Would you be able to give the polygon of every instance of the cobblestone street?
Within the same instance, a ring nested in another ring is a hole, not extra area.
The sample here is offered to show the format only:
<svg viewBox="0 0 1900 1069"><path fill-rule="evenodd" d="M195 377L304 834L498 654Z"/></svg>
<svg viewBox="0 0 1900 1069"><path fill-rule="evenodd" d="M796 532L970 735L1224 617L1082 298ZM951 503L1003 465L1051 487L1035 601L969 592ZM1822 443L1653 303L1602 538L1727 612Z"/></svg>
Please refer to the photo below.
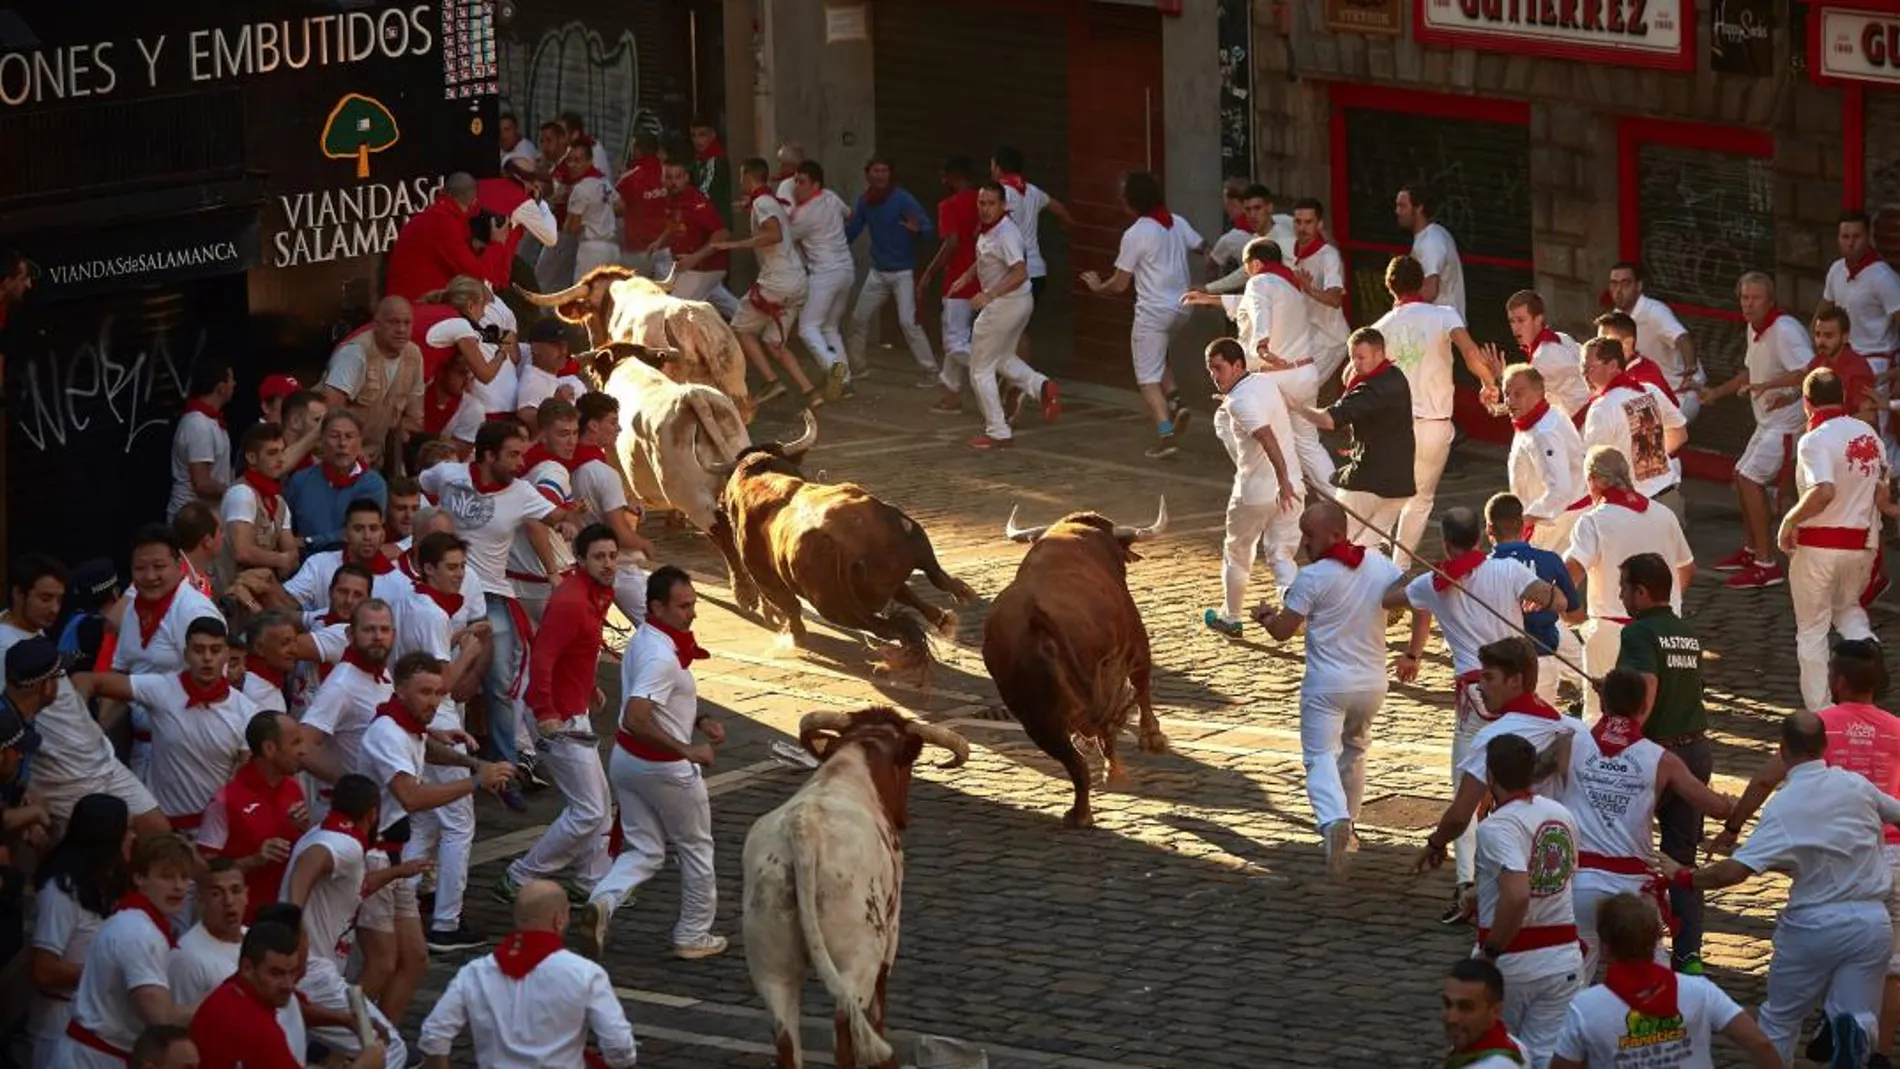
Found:
<svg viewBox="0 0 1900 1069"><path fill-rule="evenodd" d="M697 667L701 698L727 711L730 736L711 775L721 895L717 930L734 938L727 956L689 964L668 954L678 883L670 867L616 917L608 964L641 1038L643 1064L659 1068L771 1066L770 1031L747 978L740 932L740 848L750 823L794 792L803 776L771 758L805 711L883 702L963 731L974 744L969 765L950 773L919 763L911 795L902 944L889 995L891 1022L907 1065L918 1033L949 1037L986 1049L992 1067L1433 1066L1440 1050L1439 975L1469 944L1471 930L1437 924L1452 877L1409 872L1426 830L1448 797L1449 661L1436 638L1418 686L1393 685L1373 736L1363 843L1348 886L1329 885L1303 790L1297 741L1301 641L1278 647L1255 628L1239 642L1214 637L1198 619L1219 594L1219 537L1231 471L1201 409L1175 462L1143 460L1150 432L1126 393L1077 396L1053 428L1027 413L1013 452L979 455L962 446L977 424L925 413L936 394L915 389L889 353L855 399L820 412L820 442L804 463L812 479L858 482L924 524L945 567L989 599L1011 579L1023 551L1000 536L1012 504L1030 524L1088 507L1127 523L1148 523L1165 492L1172 524L1130 569L1130 584L1154 643L1156 709L1174 747L1165 757L1130 753L1131 789L1097 794L1094 831L1066 831L1067 781L1002 710L980 660L983 604L968 606L927 687L872 673L870 646L819 624L802 654L733 611L717 556L702 537L648 524L664 555L702 577L699 637L715 656ZM1687 599L1707 649L1720 790L1734 794L1771 746L1775 720L1797 700L1787 589L1731 593L1705 568ZM1771 877L1710 897L1710 975L1747 1006L1759 1003L1772 922L1786 883ZM492 935L507 930L507 912L488 892L506 860L523 851L558 808L558 796L544 791L522 818L483 798L470 921ZM1705 565L1733 549L1740 532L1725 485L1691 486L1690 536ZM1478 504L1504 482L1501 455L1473 445L1441 489L1440 504ZM831 1000L814 980L807 984L808 1043L828 1053ZM792 412L776 405L760 414L755 437L791 430ZM459 958L435 962L418 1006L426 1008ZM1277 599L1265 566L1256 568L1256 594ZM1737 1051L1721 1045L1717 1065L1741 1065ZM602 684L614 695L618 666L606 665Z"/></svg>

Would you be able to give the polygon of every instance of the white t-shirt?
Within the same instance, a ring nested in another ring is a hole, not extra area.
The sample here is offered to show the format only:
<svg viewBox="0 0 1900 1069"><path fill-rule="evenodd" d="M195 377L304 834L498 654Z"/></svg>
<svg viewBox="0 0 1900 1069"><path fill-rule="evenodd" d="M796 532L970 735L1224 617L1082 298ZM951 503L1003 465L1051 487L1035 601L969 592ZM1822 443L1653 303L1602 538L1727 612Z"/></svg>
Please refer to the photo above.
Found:
<svg viewBox="0 0 1900 1069"><path fill-rule="evenodd" d="M1438 621L1453 658L1454 673L1462 674L1479 670L1478 650L1485 645L1520 634L1523 596L1539 577L1521 561L1488 556L1479 566L1459 581L1464 590L1449 587L1442 592L1434 587L1435 574L1428 572L1413 578L1406 586L1407 601L1416 609L1430 612ZM1515 628L1501 621L1482 606L1487 606L1520 625Z"/></svg>
<svg viewBox="0 0 1900 1069"><path fill-rule="evenodd" d="M616 236L615 219L613 208L613 191L603 177L592 175L583 178L571 187L567 208L569 219L578 217L583 221L579 237L582 241L614 241Z"/></svg>
<svg viewBox="0 0 1900 1069"><path fill-rule="evenodd" d="M1636 322L1638 351L1653 360L1663 369L1673 388L1681 381L1683 366L1678 343L1688 332L1670 308L1663 302L1641 294L1626 313Z"/></svg>
<svg viewBox="0 0 1900 1069"><path fill-rule="evenodd" d="M424 652L446 663L453 660L455 651L451 641L454 634L485 617L485 600L478 597L471 602L465 595L461 608L452 617L430 597L412 586L397 610L396 637L391 656L395 659L412 652ZM463 720L456 703L445 691L429 728L443 731L463 730Z"/></svg>
<svg viewBox="0 0 1900 1069"><path fill-rule="evenodd" d="M390 787L398 776L408 774L421 783L426 762L426 736L412 735L391 716L374 715L364 734L355 771L375 781L382 789L379 817L382 826L378 831L385 831L409 815Z"/></svg>
<svg viewBox="0 0 1900 1069"><path fill-rule="evenodd" d="M117 911L103 922L88 949L72 1005L73 1019L110 1046L129 1051L145 1027L132 999L133 990L153 986L170 992L168 968L171 949L169 939L143 910L127 909ZM77 1042L67 1038L63 1043L71 1045Z"/></svg>
<svg viewBox="0 0 1900 1069"><path fill-rule="evenodd" d="M777 220L781 240L770 246L757 249L758 273L756 284L764 297L774 301L801 298L808 290L808 272L795 243L795 236L785 204L770 195L753 198L749 211L751 232L756 234L763 230L767 220Z"/></svg>
<svg viewBox="0 0 1900 1069"><path fill-rule="evenodd" d="M341 565L343 551L339 549L314 553L305 558L301 566L283 585L284 591L308 611L319 611L327 608L330 584Z"/></svg>
<svg viewBox="0 0 1900 1069"><path fill-rule="evenodd" d="M1655 847L1654 814L1659 767L1666 752L1655 742L1642 738L1613 756L1604 754L1591 732L1580 729L1572 733L1568 775L1555 794L1571 813L1578 831L1578 849L1610 857L1649 860Z"/></svg>
<svg viewBox="0 0 1900 1069"><path fill-rule="evenodd" d="M557 376L540 368L529 362L520 367L516 409L537 409L542 402L555 395L565 388L570 393L564 399L572 403L588 391L586 384L576 376ZM450 427L453 431L456 417L452 417ZM466 440L473 441L472 430Z"/></svg>
<svg viewBox="0 0 1900 1069"><path fill-rule="evenodd" d="M1747 338L1745 361L1751 384L1765 383L1792 371L1803 371L1812 364L1815 355L1807 331L1794 317L1777 311L1773 320L1758 332L1753 326L1744 324ZM1798 433L1806 419L1796 386L1784 389L1750 394L1751 403L1758 426L1792 434ZM1772 410L1766 406L1777 395L1796 394L1792 402Z"/></svg>
<svg viewBox="0 0 1900 1069"><path fill-rule="evenodd" d="M523 474L522 479L530 483L536 491L557 508L570 504L574 497L571 474L560 461L551 459L538 463ZM509 550L508 567L512 582L534 583L534 579L524 579L520 577L546 577L546 570L526 535L524 526L517 534ZM567 539L557 534L551 538L552 553L559 572L574 564L573 554ZM539 586L544 596L552 589L543 583Z"/></svg>
<svg viewBox="0 0 1900 1069"><path fill-rule="evenodd" d="M253 524L257 523L262 512L258 492L249 484L239 480L227 489L221 501L220 510L221 519L224 524L238 523ZM280 530L293 530L293 521L289 507L282 495L277 494L275 521Z"/></svg>
<svg viewBox="0 0 1900 1069"><path fill-rule="evenodd" d="M153 743L147 785L163 812L174 820L198 817L218 791L249 756L245 732L258 707L236 687L223 700L210 705L187 706L187 697L179 674L140 674L129 676L134 699L147 708L152 719Z"/></svg>
<svg viewBox="0 0 1900 1069"><path fill-rule="evenodd" d="M1171 226L1164 226L1151 217L1138 218L1123 234L1115 264L1117 270L1128 273L1133 279L1136 317L1166 321L1182 315L1181 298L1192 282L1188 252L1203 245L1203 240L1183 215L1173 215Z"/></svg>
<svg viewBox="0 0 1900 1069"><path fill-rule="evenodd" d="M1305 617L1306 639L1303 689L1317 693L1347 693L1384 690L1386 674L1386 612L1382 604L1383 594L1402 577L1401 569L1378 551L1369 548L1357 569L1326 557L1302 568L1284 596L1284 608Z"/></svg>
<svg viewBox="0 0 1900 1069"><path fill-rule="evenodd" d="M1521 872L1529 876L1530 897L1522 928L1575 925L1571 888L1576 868L1577 836L1574 818L1559 802L1536 795L1502 804L1478 825L1476 855L1479 927L1488 930L1497 912L1500 873ZM1524 982L1581 970L1582 954L1575 940L1560 945L1503 954L1495 962L1507 983Z"/></svg>
<svg viewBox="0 0 1900 1069"><path fill-rule="evenodd" d="M303 909L303 923L313 958L330 955L347 956L346 936L356 917L365 875L365 854L362 844L350 835L316 826L297 839L286 865L284 882L279 891L280 898L288 899L290 879L299 859L311 849L328 850L332 860L331 874L310 888Z"/></svg>
<svg viewBox="0 0 1900 1069"><path fill-rule="evenodd" d="M1636 491L1650 498L1678 484L1678 477L1671 464L1665 441L1667 431L1687 427L1679 408L1651 383L1643 383L1638 391L1622 386L1614 387L1590 403L1582 430L1583 447L1607 446L1616 449L1628 460Z"/></svg>
<svg viewBox="0 0 1900 1069"><path fill-rule="evenodd" d="M1576 719L1561 716L1549 717L1511 710L1485 724L1473 737L1466 749L1466 757L1456 766L1455 771L1460 780L1467 775L1483 783L1487 779L1488 767L1487 748L1492 739L1505 735L1515 735L1530 743L1541 758L1549 756L1553 747L1565 738L1582 732L1580 724ZM1555 774L1549 780L1539 781L1535 788L1542 791L1548 783L1554 786Z"/></svg>
<svg viewBox="0 0 1900 1069"><path fill-rule="evenodd" d="M475 488L473 465L440 463L420 475L421 490L438 500L438 509L453 516L455 533L468 543L467 564L478 576L486 593L513 598L513 587L506 575L509 551L523 522L538 522L553 511L555 506L524 480L516 478L497 491L483 493Z"/></svg>
<svg viewBox="0 0 1900 1069"><path fill-rule="evenodd" d="M1039 230L1040 214L1050 205L1051 199L1046 192L1034 184L1026 182L1022 193L1005 184L1005 207L1008 215L1020 232L1029 279L1047 276L1047 267L1039 249Z"/></svg>
<svg viewBox="0 0 1900 1069"><path fill-rule="evenodd" d="M1452 332L1465 327L1461 313L1441 300L1436 304L1414 301L1400 302L1373 325L1384 336L1387 359L1402 369L1409 381L1414 419L1448 419L1453 415L1454 393Z"/></svg>
<svg viewBox="0 0 1900 1069"><path fill-rule="evenodd" d="M1264 271L1249 278L1235 316L1241 342L1250 368L1259 369L1258 342L1268 340L1270 350L1282 359L1291 362L1313 358L1319 347L1309 319L1310 303L1296 285L1277 275Z"/></svg>
<svg viewBox="0 0 1900 1069"><path fill-rule="evenodd" d="M486 417L486 410L471 392L465 391L459 398L458 405L442 432L444 436L455 442L472 445L479 430Z"/></svg>
<svg viewBox="0 0 1900 1069"><path fill-rule="evenodd" d="M412 561L406 556L399 561L398 568L384 575L378 576L372 588L372 596L387 602L395 613L398 630L402 625L403 606L414 593L418 577L411 573ZM472 568L465 568L460 592L465 600L464 612L473 614L473 619L480 619L485 613L485 597L481 581ZM391 662L398 658L401 651L399 635L396 653L392 653ZM405 554L410 553L409 540L405 539L403 545ZM347 630L341 633L342 642L347 645ZM340 657L342 652L339 647L336 656Z"/></svg>
<svg viewBox="0 0 1900 1069"><path fill-rule="evenodd" d="M1297 480L1300 469L1293 448L1289 414L1279 389L1267 376L1249 373L1236 383L1214 414L1215 430L1237 468L1230 500L1247 505L1269 505L1278 501L1279 481L1264 447L1253 435L1262 427L1272 430L1289 477Z"/></svg>
<svg viewBox="0 0 1900 1069"><path fill-rule="evenodd" d="M322 384L338 391L351 400L357 399L367 377L367 355L358 337L340 345L333 351ZM384 358L384 382L393 384L401 367L400 352L395 359ZM414 401L422 397L425 387L422 377L418 376L409 401ZM453 317L452 321L461 321L459 317Z"/></svg>
<svg viewBox="0 0 1900 1069"><path fill-rule="evenodd" d="M1828 269L1822 298L1846 310L1850 322L1849 347L1863 356L1891 356L1900 344L1900 331L1896 331L1893 318L1900 310L1900 274L1884 260L1877 257L1850 280L1845 259L1837 259Z"/></svg>
<svg viewBox="0 0 1900 1069"><path fill-rule="evenodd" d="M237 972L242 942L224 942L213 935L199 922L180 937L171 957L168 969L172 997L175 1002L186 1004L196 1003Z"/></svg>
<svg viewBox="0 0 1900 1069"><path fill-rule="evenodd" d="M1457 243L1445 228L1437 222L1432 222L1415 234L1411 255L1420 263L1427 278L1434 276L1439 278L1438 293L1434 304L1454 309L1462 323L1466 315L1465 288Z"/></svg>
<svg viewBox="0 0 1900 1069"><path fill-rule="evenodd" d="M809 272L812 276L854 273L855 264L845 237L846 217L851 209L830 189L820 189L810 200L793 206L789 211L793 237L797 242Z"/></svg>
<svg viewBox="0 0 1900 1069"><path fill-rule="evenodd" d="M304 726L326 733L338 747L344 772L355 771L359 765L363 738L377 707L393 696L393 683L377 681L350 662L340 662L330 672L318 689L303 717ZM316 791L306 791L314 811L321 794ZM327 811L327 800L321 806Z"/></svg>
<svg viewBox="0 0 1900 1069"><path fill-rule="evenodd" d="M628 504L624 483L618 471L610 465L596 459L584 462L571 473L573 495L584 503L594 516L603 520L615 510L627 508Z"/></svg>
<svg viewBox="0 0 1900 1069"><path fill-rule="evenodd" d="M1668 508L1653 504L1640 512L1618 505L1600 503L1583 512L1572 529L1571 542L1563 556L1585 568L1587 581L1586 599L1590 618L1613 619L1629 617L1620 594L1620 568L1623 561L1640 553L1659 553L1673 570L1693 562L1693 556L1677 518ZM1680 614L1683 593L1681 582L1673 582L1671 593L1671 607Z"/></svg>
<svg viewBox="0 0 1900 1069"><path fill-rule="evenodd" d="M37 893L31 947L52 954L62 963L83 965L87 951L105 918L81 906L51 880ZM28 1014L27 1032L35 1041L34 1066L45 1066L63 1033L71 1012L71 1001L64 997L53 997L35 989Z"/></svg>
<svg viewBox="0 0 1900 1069"><path fill-rule="evenodd" d="M210 463L212 481L222 486L228 486L232 480L230 435L215 419L200 412L190 411L181 414L175 431L171 454L171 470L173 486L166 514L168 523L182 506L198 499L190 480L190 465L194 463Z"/></svg>
<svg viewBox="0 0 1900 1069"><path fill-rule="evenodd" d="M649 623L642 623L628 644L621 666L621 692L623 701L636 697L646 698L653 703L655 724L670 738L682 744L690 743L698 715L696 682L688 669L680 667L674 641Z"/></svg>
<svg viewBox="0 0 1900 1069"><path fill-rule="evenodd" d="M518 353L511 353L500 364L494 377L486 384L470 373L464 395L464 408L469 398L473 400L482 416L516 412L519 384L517 363ZM425 336L429 345L444 348L454 348L459 341L465 338L475 339L485 358L492 359L498 347L481 340L479 329L459 314L444 320L429 328ZM489 303L491 308L502 304L498 299ZM462 414L458 407L457 419Z"/></svg>
<svg viewBox="0 0 1900 1069"><path fill-rule="evenodd" d="M1857 528L1866 531L1865 548L1875 548L1881 522L1875 506L1879 489L1886 481L1888 469L1884 450L1874 429L1855 417L1840 415L1801 435L1796 448L1796 481L1798 493L1804 494L1816 484L1827 483L1834 487L1834 497L1825 508L1802 524L1802 528Z"/></svg>
<svg viewBox="0 0 1900 1069"><path fill-rule="evenodd" d="M985 290L1000 283L1015 264L1025 262L1025 251L1021 232L1012 219L1006 216L986 230L980 229L976 240L976 267L979 283ZM1030 287L1026 282L996 299L1006 299L1030 296Z"/></svg>
<svg viewBox="0 0 1900 1069"><path fill-rule="evenodd" d="M1558 1056L1588 1066L1666 1069L1713 1069L1711 1038L1743 1012L1742 1008L1706 977L1676 974L1678 1017L1662 1019L1640 1015L1603 985L1595 985L1579 993L1570 1004L1564 1029L1553 1052ZM1642 1030L1638 1037L1629 1036L1633 1027Z"/></svg>
<svg viewBox="0 0 1900 1069"><path fill-rule="evenodd" d="M1552 522L1588 492L1584 471L1585 453L1581 435L1569 417L1553 405L1531 428L1514 433L1508 456L1510 492L1521 501L1526 519L1544 523Z"/></svg>
<svg viewBox="0 0 1900 1069"><path fill-rule="evenodd" d="M1792 764L1783 785L1763 807L1754 832L1731 856L1754 873L1779 870L1793 876L1785 913L1838 903L1886 902L1894 875L1881 847L1885 825L1900 821L1900 802L1884 794L1865 776L1815 760Z"/></svg>
<svg viewBox="0 0 1900 1069"><path fill-rule="evenodd" d="M1344 344L1351 333L1342 308L1327 305L1310 296L1305 298L1308 304L1308 314L1314 348L1335 350ZM1343 261L1337 247L1324 242L1316 252L1293 261L1294 268L1310 276L1315 287L1322 292L1345 288L1345 279ZM1292 256L1292 249L1287 249L1287 255Z"/></svg>
<svg viewBox="0 0 1900 1069"><path fill-rule="evenodd" d="M112 670L126 673L179 671L183 669L187 630L191 623L200 618L209 617L223 622L223 617L214 604L194 587L181 582L149 642L145 640L140 630L135 607L129 604L123 613L118 630L118 642L112 662Z"/></svg>
<svg viewBox="0 0 1900 1069"><path fill-rule="evenodd" d="M1536 342L1530 355L1530 362L1544 379L1547 402L1570 418L1590 402L1590 387L1583 374L1581 348L1574 338L1562 332L1552 331L1553 338Z"/></svg>

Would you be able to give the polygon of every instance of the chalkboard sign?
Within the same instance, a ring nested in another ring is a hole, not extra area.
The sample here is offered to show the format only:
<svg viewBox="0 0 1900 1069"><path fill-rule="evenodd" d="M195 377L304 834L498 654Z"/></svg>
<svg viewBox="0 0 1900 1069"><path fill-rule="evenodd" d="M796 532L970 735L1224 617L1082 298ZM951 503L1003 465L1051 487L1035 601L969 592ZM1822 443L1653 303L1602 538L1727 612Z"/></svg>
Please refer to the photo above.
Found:
<svg viewBox="0 0 1900 1069"><path fill-rule="evenodd" d="M1450 231L1464 252L1529 263L1532 257L1528 127L1520 124L1447 119L1353 108L1347 111L1348 207L1353 240L1410 245L1411 236L1397 226L1392 206L1400 187L1420 184L1439 198L1436 219Z"/></svg>
<svg viewBox="0 0 1900 1069"><path fill-rule="evenodd" d="M1666 300L1728 310L1736 308L1734 290L1739 275L1750 270L1771 270L1775 262L1774 174L1772 160L1657 143L1644 143L1638 149L1639 184L1637 209L1641 227L1641 258L1649 274L1646 290Z"/></svg>
<svg viewBox="0 0 1900 1069"><path fill-rule="evenodd" d="M1254 173L1254 160L1251 139L1253 117L1251 96L1252 42L1251 0L1217 0L1217 28L1221 82L1219 93L1220 133L1223 177L1236 176L1251 177Z"/></svg>

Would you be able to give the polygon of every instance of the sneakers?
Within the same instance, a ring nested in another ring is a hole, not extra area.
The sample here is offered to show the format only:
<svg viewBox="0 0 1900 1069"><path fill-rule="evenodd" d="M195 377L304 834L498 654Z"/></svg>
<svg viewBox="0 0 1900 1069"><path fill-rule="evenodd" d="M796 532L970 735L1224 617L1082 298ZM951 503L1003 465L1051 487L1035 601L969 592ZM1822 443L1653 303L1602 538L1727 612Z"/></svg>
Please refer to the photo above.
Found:
<svg viewBox="0 0 1900 1069"><path fill-rule="evenodd" d="M956 394L946 391L928 411L942 415L956 415L962 413L962 407L960 399Z"/></svg>
<svg viewBox="0 0 1900 1069"><path fill-rule="evenodd" d="M968 445L973 449L981 451L990 451L1010 449L1013 445L1013 440L1008 438L1002 439L995 439L985 435L980 435L969 440Z"/></svg>
<svg viewBox="0 0 1900 1069"><path fill-rule="evenodd" d="M504 869L498 876L491 888L492 895L499 901L510 905L516 900L519 889L510 876L508 870Z"/></svg>
<svg viewBox="0 0 1900 1069"><path fill-rule="evenodd" d="M613 911L612 905L605 898L593 898L586 903L581 912L579 930L582 942L582 951L584 955L598 962L603 956Z"/></svg>
<svg viewBox="0 0 1900 1069"><path fill-rule="evenodd" d="M1351 819L1340 819L1327 824L1322 830L1327 873L1333 880L1344 880L1350 869L1351 844L1354 836Z"/></svg>
<svg viewBox="0 0 1900 1069"><path fill-rule="evenodd" d="M1733 589L1752 589L1767 588L1781 585L1786 582L1785 570L1778 563L1770 562L1751 561L1749 566L1732 574L1725 583L1726 587Z"/></svg>
<svg viewBox="0 0 1900 1069"><path fill-rule="evenodd" d="M440 953L461 951L485 947L488 941L468 928L465 922L458 924L454 930L443 930L431 928L426 937L427 946L430 953Z"/></svg>
<svg viewBox="0 0 1900 1069"><path fill-rule="evenodd" d="M938 374L931 372L916 380L913 384L914 388L919 389L929 389L941 386L941 380Z"/></svg>
<svg viewBox="0 0 1900 1069"><path fill-rule="evenodd" d="M1868 1035L1852 1014L1842 1013L1834 1016L1831 1021L1834 1038L1832 1060L1828 1063L1831 1069L1861 1069L1866 1065L1870 1047Z"/></svg>
<svg viewBox="0 0 1900 1069"><path fill-rule="evenodd" d="M1144 456L1150 459L1164 459L1173 457L1179 452L1178 445L1173 441L1173 437L1169 436L1162 439L1144 451Z"/></svg>
<svg viewBox="0 0 1900 1069"><path fill-rule="evenodd" d="M772 380L755 399L756 404L761 406L786 394L787 389L783 382L778 380Z"/></svg>
<svg viewBox="0 0 1900 1069"><path fill-rule="evenodd" d="M1244 632L1244 625L1237 621L1231 621L1224 618L1219 611L1213 608L1209 608L1204 611L1203 622L1206 627L1227 637L1234 638L1241 637Z"/></svg>
<svg viewBox="0 0 1900 1069"><path fill-rule="evenodd" d="M823 382L820 387L824 400L835 403L842 395L849 372L845 364L841 362L830 365L825 369Z"/></svg>
<svg viewBox="0 0 1900 1069"><path fill-rule="evenodd" d="M1054 380L1046 380L1040 390L1040 398L1042 415L1045 422L1056 422L1062 411L1059 384Z"/></svg>
<svg viewBox="0 0 1900 1069"><path fill-rule="evenodd" d="M497 793L499 800L510 810L516 813L525 813L528 808L524 796L520 787L511 782Z"/></svg>
<svg viewBox="0 0 1900 1069"><path fill-rule="evenodd" d="M1470 883L1457 883L1450 903L1438 920L1443 925L1449 926L1466 923L1467 917L1464 902L1465 895L1474 885Z"/></svg>
<svg viewBox="0 0 1900 1069"><path fill-rule="evenodd" d="M1691 953L1673 963L1673 971L1681 974L1699 976L1704 975L1705 968L1699 953Z"/></svg>
<svg viewBox="0 0 1900 1069"><path fill-rule="evenodd" d="M719 955L728 948L728 940L722 936L707 933L683 944L675 944L674 951L676 956L685 960L697 960Z"/></svg>
<svg viewBox="0 0 1900 1069"><path fill-rule="evenodd" d="M1714 570L1725 573L1742 571L1755 562L1754 555L1748 547L1744 547L1713 565Z"/></svg>
<svg viewBox="0 0 1900 1069"><path fill-rule="evenodd" d="M1192 416L1191 411L1185 408L1178 400L1171 400L1170 421L1172 425L1171 437L1178 437L1182 435Z"/></svg>

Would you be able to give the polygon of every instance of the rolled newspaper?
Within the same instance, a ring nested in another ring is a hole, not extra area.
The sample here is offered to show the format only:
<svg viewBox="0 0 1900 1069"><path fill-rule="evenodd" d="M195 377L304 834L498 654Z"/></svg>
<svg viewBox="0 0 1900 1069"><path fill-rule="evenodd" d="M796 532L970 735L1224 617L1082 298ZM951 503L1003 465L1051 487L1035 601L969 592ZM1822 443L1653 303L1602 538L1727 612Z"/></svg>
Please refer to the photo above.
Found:
<svg viewBox="0 0 1900 1069"><path fill-rule="evenodd" d="M366 1000L360 988L356 985L349 985L347 989L348 1006L354 1021L354 1026L359 1042L364 1049L378 1040Z"/></svg>

